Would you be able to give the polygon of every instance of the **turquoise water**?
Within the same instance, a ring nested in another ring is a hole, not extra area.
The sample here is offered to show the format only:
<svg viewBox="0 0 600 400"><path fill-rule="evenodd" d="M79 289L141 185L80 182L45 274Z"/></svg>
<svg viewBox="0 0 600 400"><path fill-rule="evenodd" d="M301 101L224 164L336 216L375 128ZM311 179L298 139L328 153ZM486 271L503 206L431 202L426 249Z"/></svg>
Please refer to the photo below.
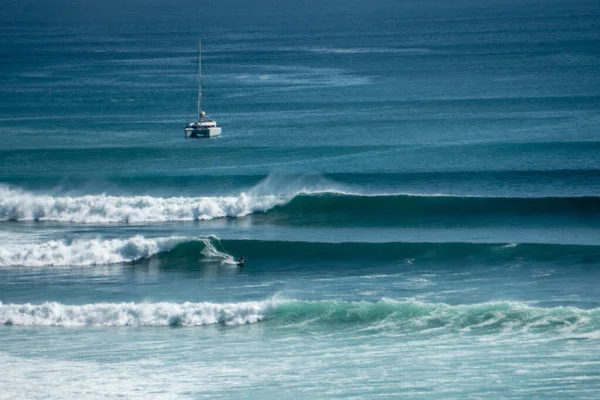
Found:
<svg viewBox="0 0 600 400"><path fill-rule="evenodd" d="M451 6L434 2L353 2L344 6L309 2L205 5L190 3L60 4L54 9L36 9L26 2L11 5L0 14L0 360L0 398L308 399L390 398L510 398L595 399L600 389L600 99L600 16L595 2L557 2L459 2ZM223 137L206 140L185 140L182 127L195 115L196 39L203 37L204 109L223 126ZM242 269L234 261L242 254L249 260ZM209 16L221 23L202 23Z"/></svg>

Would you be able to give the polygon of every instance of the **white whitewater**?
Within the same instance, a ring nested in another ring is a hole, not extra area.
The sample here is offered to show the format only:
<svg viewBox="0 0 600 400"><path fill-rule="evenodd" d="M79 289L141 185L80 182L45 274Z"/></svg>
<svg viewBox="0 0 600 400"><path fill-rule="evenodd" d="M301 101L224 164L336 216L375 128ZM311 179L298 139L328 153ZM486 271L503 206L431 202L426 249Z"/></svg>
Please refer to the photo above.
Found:
<svg viewBox="0 0 600 400"><path fill-rule="evenodd" d="M6 187L0 187L0 220L27 221L52 221L76 223L136 223L205 220L226 217L241 217L256 212L263 212L290 200L290 196L263 195L253 196L242 193L238 196L202 197L170 197L166 198L147 196L117 196L105 195L65 196L40 195Z"/></svg>
<svg viewBox="0 0 600 400"><path fill-rule="evenodd" d="M204 249L199 252L210 260L219 260L223 264L235 264L233 257L226 253L218 250L212 242L218 242L219 238L215 236L205 237L182 237L176 236L170 237L146 238L140 235L122 239L76 239L71 241L65 240L54 240L38 243L13 243L0 246L0 267L17 266L33 267L56 266L81 266L98 265L131 262L150 257L159 253L169 251L179 244L196 241L204 243Z"/></svg>
<svg viewBox="0 0 600 400"><path fill-rule="evenodd" d="M0 324L23 326L65 326L70 327L97 326L198 326L215 324L236 325L255 323L264 319L269 311L273 306L271 301L256 302L228 303L221 304L204 302L198 303L185 302L181 304L164 302L160 303L101 303L81 305L65 305L55 302L46 302L38 305L32 304L0 304Z"/></svg>

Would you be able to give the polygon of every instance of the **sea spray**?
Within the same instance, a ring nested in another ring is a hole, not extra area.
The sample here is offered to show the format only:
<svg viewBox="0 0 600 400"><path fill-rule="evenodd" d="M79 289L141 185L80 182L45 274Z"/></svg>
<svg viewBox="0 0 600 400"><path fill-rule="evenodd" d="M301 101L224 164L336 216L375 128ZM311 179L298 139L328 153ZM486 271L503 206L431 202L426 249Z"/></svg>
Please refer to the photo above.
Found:
<svg viewBox="0 0 600 400"><path fill-rule="evenodd" d="M200 239L205 246L201 253L209 259L212 260L216 259L220 259L222 264L237 265L237 264L232 255L226 253L217 249L217 246L220 245L220 240L216 235L212 235L207 238Z"/></svg>

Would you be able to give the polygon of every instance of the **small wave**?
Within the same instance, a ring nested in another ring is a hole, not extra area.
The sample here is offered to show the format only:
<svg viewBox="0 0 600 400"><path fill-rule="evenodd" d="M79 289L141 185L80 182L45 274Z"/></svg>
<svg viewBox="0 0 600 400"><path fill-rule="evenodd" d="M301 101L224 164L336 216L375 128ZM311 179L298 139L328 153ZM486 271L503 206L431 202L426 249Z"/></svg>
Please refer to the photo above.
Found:
<svg viewBox="0 0 600 400"><path fill-rule="evenodd" d="M381 329L406 332L445 332L486 334L503 334L513 333L575 335L579 337L597 334L600 327L600 309L587 310L571 307L539 308L516 302L485 303L455 306L439 303L426 303L415 301L398 301L386 299L376 302L310 301L271 299L257 302L221 303L102 303L82 305L65 305L54 302L39 304L0 304L0 324L26 326L196 326L216 324L237 325L268 321L278 327L313 326L334 327L350 325L358 329Z"/></svg>

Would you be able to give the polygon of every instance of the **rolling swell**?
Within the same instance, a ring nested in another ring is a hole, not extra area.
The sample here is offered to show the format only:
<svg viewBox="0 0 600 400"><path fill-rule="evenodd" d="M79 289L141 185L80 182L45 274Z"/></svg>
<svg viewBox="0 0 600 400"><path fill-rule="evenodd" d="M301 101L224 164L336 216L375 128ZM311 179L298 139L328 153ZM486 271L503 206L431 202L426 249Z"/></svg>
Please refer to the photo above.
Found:
<svg viewBox="0 0 600 400"><path fill-rule="evenodd" d="M358 259L407 260L437 262L444 262L460 260L475 260L493 263L503 263L510 260L539 261L551 261L568 265L572 263L595 263L600 257L600 246L525 243L521 244L489 243L445 242L434 243L430 242L393 242L383 243L349 242L336 243L252 240L226 240L210 239L215 248L226 253L237 255L243 254L250 259L271 258L300 260L304 259L347 260ZM176 254L180 256L195 256L204 244L196 242L185 242L177 245L167 256Z"/></svg>
<svg viewBox="0 0 600 400"><path fill-rule="evenodd" d="M441 303L426 303L415 301L399 301L384 299L378 302L308 301L271 299L266 301L231 303L100 303L80 305L65 305L54 302L38 304L0 304L0 324L22 326L64 326L68 327L103 326L198 326L219 324L230 325L252 324L263 321L275 328L321 327L383 330L403 332L432 332L490 334L521 332L533 334L557 334L563 336L596 337L600 330L600 309L583 309L571 307L539 308L516 302L485 303L453 306Z"/></svg>
<svg viewBox="0 0 600 400"><path fill-rule="evenodd" d="M593 196L577 197L468 197L437 195L400 194L370 195L321 188L314 190L304 188L287 194L261 193L241 193L235 196L173 197L93 195L75 196L60 196L36 194L0 185L0 220L21 221L55 221L75 223L138 223L207 220L228 217L242 217L257 213L256 223L299 224L317 225L340 224L379 225L383 223L406 226L433 223L443 225L446 220L453 224L492 220L496 222L527 217L542 217L547 220L555 218L585 218L589 223L600 219L600 197Z"/></svg>
<svg viewBox="0 0 600 400"><path fill-rule="evenodd" d="M7 245L0 247L0 266L22 266L33 267L56 266L84 266L134 262L152 258L157 258L166 263L182 259L194 263L202 258L226 264L235 264L234 257L244 255L251 260L288 260L303 261L324 260L378 260L394 262L401 260L409 260L413 263L444 263L462 260L472 262L499 264L514 260L534 262L545 261L564 266L575 264L597 263L600 258L600 246L548 244L517 244L450 242L394 242L384 243L350 242L335 243L232 239L221 240L215 236L205 237L168 237L148 238L138 235L124 239L94 239L58 240L36 243Z"/></svg>
<svg viewBox="0 0 600 400"><path fill-rule="evenodd" d="M371 218L389 221L395 219L406 222L413 220L451 218L449 217L468 218L489 216L494 217L512 216L516 217L533 216L600 217L600 197L589 196L585 197L546 197L542 198L486 197L467 197L436 195L363 195L324 193L308 195L300 194L285 204L276 206L269 214L273 215L288 216L292 220L303 220L310 217L319 220L367 219Z"/></svg>

